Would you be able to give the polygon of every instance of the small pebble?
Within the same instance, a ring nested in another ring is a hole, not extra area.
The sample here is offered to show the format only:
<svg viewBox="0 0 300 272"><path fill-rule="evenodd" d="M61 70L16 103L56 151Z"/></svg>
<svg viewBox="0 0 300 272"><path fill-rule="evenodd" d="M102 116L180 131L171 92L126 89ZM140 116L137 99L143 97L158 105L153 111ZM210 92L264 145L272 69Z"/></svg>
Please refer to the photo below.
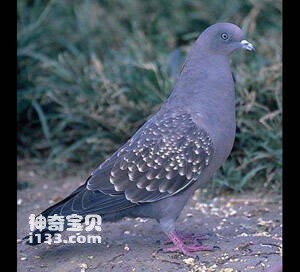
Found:
<svg viewBox="0 0 300 272"><path fill-rule="evenodd" d="M194 258L186 258L188 259L183 259L183 262L189 265L193 265L191 266L195 265L195 261Z"/></svg>
<svg viewBox="0 0 300 272"><path fill-rule="evenodd" d="M232 268L223 268L219 271L222 272L234 272L234 269Z"/></svg>
<svg viewBox="0 0 300 272"><path fill-rule="evenodd" d="M87 268L88 270L88 265L86 263L82 263L82 265L81 263L79 267L81 268L80 272L85 272L86 270Z"/></svg>

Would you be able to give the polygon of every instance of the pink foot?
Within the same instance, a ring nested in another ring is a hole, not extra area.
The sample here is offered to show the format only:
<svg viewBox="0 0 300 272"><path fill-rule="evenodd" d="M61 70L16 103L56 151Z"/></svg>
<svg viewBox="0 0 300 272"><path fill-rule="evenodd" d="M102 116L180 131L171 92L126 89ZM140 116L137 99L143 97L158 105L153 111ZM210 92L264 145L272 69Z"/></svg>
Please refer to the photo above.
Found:
<svg viewBox="0 0 300 272"><path fill-rule="evenodd" d="M178 232L177 233L178 237L186 244L191 244L191 243L195 244L196 243L201 244L201 240L203 240L208 239L209 235L207 234L203 234L185 233L186 234ZM173 243L171 239L169 238L163 242L165 245L168 244Z"/></svg>
<svg viewBox="0 0 300 272"><path fill-rule="evenodd" d="M179 251L183 253L184 255L191 256L193 255L192 252L203 251L213 251L213 250L218 247L212 246L208 246L198 245L192 244L194 245L185 245L181 237L176 232L172 232L168 234L169 239L173 242L174 246L166 248L163 249L164 252L172 252ZM195 235L191 236L194 237L194 236Z"/></svg>

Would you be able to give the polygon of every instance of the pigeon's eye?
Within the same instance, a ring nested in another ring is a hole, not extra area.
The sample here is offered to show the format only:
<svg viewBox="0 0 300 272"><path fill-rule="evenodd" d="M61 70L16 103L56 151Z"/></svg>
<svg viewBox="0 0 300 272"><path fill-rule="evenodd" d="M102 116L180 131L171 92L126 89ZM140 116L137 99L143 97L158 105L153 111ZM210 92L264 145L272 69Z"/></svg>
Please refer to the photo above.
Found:
<svg viewBox="0 0 300 272"><path fill-rule="evenodd" d="M221 37L223 40L227 40L229 36L228 35L227 33L223 33L222 32Z"/></svg>

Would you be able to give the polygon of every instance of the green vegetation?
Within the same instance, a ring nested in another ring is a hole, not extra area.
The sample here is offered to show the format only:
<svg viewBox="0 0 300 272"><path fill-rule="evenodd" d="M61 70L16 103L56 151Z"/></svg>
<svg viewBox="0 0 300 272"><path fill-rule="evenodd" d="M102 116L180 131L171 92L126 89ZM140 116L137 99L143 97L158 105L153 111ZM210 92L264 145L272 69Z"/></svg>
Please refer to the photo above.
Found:
<svg viewBox="0 0 300 272"><path fill-rule="evenodd" d="M18 0L18 50L17 54L18 68L17 112L18 122L18 154L20 158L30 158L38 161L46 169L54 170L57 174L79 168L89 170L96 166L132 135L151 113L155 112L170 92L174 81L171 71L178 69L189 47L204 28L216 22L227 21L235 23L243 28L247 33L247 39L256 45L257 50L254 55L247 52L240 52L234 56L232 66L236 82L238 127L236 141L230 158L216 176L213 185L224 186L237 190L252 188L258 185L277 190L281 188L281 139L282 94L281 77L281 1L253 0L249 1L193 0L102 0L78 1L56 0L52 1ZM174 49L181 52L182 58L175 59Z"/></svg>

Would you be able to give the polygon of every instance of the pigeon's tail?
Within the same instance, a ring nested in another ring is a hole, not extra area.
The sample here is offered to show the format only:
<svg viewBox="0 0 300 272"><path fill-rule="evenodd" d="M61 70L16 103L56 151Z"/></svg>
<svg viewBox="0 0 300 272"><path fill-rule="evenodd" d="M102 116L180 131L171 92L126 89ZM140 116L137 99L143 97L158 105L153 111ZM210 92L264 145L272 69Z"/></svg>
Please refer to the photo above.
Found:
<svg viewBox="0 0 300 272"><path fill-rule="evenodd" d="M51 238L54 234L59 232L61 231L55 230L49 230L47 222L46 225L42 230L36 229L31 233L22 239L27 241L25 242L30 245L35 245L43 243L47 238ZM60 215L69 215L67 214L69 213L61 214L61 213L63 206L69 202L77 195L84 190L85 185L82 185L67 197L59 202L51 206L44 211L40 214L43 217L47 219L49 215L50 216L55 214ZM66 226L66 224L65 223L64 226L64 230ZM72 214L72 212L70 213L69 214Z"/></svg>
<svg viewBox="0 0 300 272"><path fill-rule="evenodd" d="M102 222L109 221L114 221L119 219L126 215L128 209L137 205L127 200L124 194L112 195L106 194L100 191L93 191L86 189L86 183L78 188L66 198L50 207L41 213L41 218L46 218L46 226L43 228L36 229L22 240L27 240L26 244L33 245L40 244L44 242L55 234L62 231L49 229L47 217L55 215L63 216L64 222L63 231L67 228L67 223L66 216L73 214L82 216L81 224L83 222L86 215L101 215Z"/></svg>

